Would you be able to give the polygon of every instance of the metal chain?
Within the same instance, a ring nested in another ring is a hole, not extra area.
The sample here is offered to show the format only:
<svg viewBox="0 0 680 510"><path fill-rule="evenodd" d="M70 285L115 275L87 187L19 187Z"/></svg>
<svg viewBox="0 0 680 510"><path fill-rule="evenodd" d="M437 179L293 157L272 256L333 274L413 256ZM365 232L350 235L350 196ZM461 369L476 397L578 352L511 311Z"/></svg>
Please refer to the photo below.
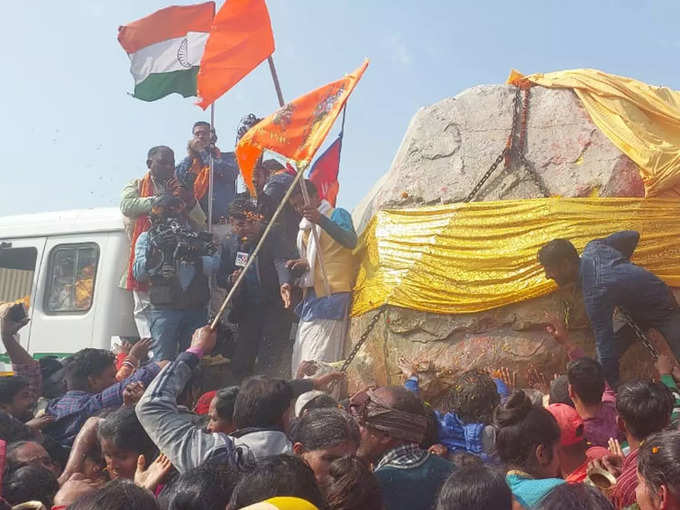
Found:
<svg viewBox="0 0 680 510"><path fill-rule="evenodd" d="M513 161L518 161L525 169L539 189L543 196L547 197L551 194L538 174L531 163L525 157L527 123L529 104L529 100L530 88L516 87L515 95L513 101L513 118L511 130L506 146L502 152L464 200L465 203L472 201L479 191L495 171L500 163L501 160L505 160L504 168L507 169L512 166ZM524 90L524 99L522 100L521 91Z"/></svg>
<svg viewBox="0 0 680 510"><path fill-rule="evenodd" d="M621 316L626 324L631 327L636 337L641 341L643 345L648 351L654 361L658 360L659 354L656 348L653 344L649 339L646 334L638 325L632 318L630 314L626 310L619 306L617 307L619 311Z"/></svg>
<svg viewBox="0 0 680 510"><path fill-rule="evenodd" d="M345 360L340 370L341 372L345 372L354 359L372 331L380 318L386 311L386 305L382 305L377 312L373 317L355 345Z"/></svg>
<svg viewBox="0 0 680 510"><path fill-rule="evenodd" d="M480 190L497 169L501 162L505 160L505 169L509 168L514 160L519 160L530 174L544 196L550 195L542 180L524 156L524 147L526 143L526 129L529 100L529 90L525 90L524 102L521 101L521 87L517 87L513 103L513 120L510 134L506 146L482 177L476 184L463 202L471 202ZM345 372L365 343L380 318L386 311L386 305L382 305L373 317L339 370Z"/></svg>

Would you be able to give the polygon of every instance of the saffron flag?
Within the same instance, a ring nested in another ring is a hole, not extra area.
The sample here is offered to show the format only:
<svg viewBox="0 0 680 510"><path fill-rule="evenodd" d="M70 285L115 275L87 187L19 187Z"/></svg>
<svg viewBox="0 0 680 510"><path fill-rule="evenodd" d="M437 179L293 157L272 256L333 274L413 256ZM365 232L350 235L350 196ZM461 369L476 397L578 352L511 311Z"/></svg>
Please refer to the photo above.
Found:
<svg viewBox="0 0 680 510"><path fill-rule="evenodd" d="M362 65L350 74L338 80L323 86L288 103L250 129L240 140L236 149L237 159L242 176L252 195L254 195L254 187L252 181L253 168L264 151L271 150L293 161L301 168L306 168L328 133L334 122L368 65L368 59Z"/></svg>
<svg viewBox="0 0 680 510"><path fill-rule="evenodd" d="M319 193L319 197L326 200L335 208L339 187L338 177L343 133L341 132L338 137L314 163L310 172L309 178L315 185Z"/></svg>
<svg viewBox="0 0 680 510"><path fill-rule="evenodd" d="M268 11L264 0L227 0L215 17L200 65L197 84L199 100L198 105L205 109L250 72L265 59L272 54L275 48L273 35Z"/></svg>
<svg viewBox="0 0 680 510"><path fill-rule="evenodd" d="M196 95L196 85L199 65L210 30L215 11L215 4L211 1L202 4L183 6L173 6L158 11L144 18L119 27L118 40L131 60L130 70L135 82L134 97L147 101L154 101L172 93L178 93L185 97Z"/></svg>

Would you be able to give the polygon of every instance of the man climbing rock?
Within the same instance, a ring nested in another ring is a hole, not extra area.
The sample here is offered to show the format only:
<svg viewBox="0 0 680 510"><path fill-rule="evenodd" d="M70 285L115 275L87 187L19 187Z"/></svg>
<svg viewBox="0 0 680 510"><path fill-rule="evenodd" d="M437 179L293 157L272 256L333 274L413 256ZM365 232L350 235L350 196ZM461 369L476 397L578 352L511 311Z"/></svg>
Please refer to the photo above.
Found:
<svg viewBox="0 0 680 510"><path fill-rule="evenodd" d="M581 289L586 310L595 336L598 359L602 365L605 377L611 386L615 388L619 378L619 359L636 337L633 327L626 325L615 332L612 318L615 307L621 309L644 331L653 328L661 332L671 348L676 358L680 358L680 309L669 287L654 274L632 263L630 259L639 241L639 233L635 231L619 231L603 239L597 239L588 243L580 257L572 243L564 239L554 239L539 250L538 259L544 268L546 277L553 280L560 286L576 283Z"/></svg>

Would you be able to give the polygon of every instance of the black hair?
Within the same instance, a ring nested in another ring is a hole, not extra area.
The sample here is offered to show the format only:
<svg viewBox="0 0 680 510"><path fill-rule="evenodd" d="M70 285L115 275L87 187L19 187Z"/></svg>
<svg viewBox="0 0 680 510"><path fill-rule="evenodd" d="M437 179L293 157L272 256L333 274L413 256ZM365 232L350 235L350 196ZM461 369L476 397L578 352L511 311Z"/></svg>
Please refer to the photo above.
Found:
<svg viewBox="0 0 680 510"><path fill-rule="evenodd" d="M329 483L326 489L326 498L329 510L383 510L383 505L381 488L375 476L365 462L356 456L347 456L334 460L329 467Z"/></svg>
<svg viewBox="0 0 680 510"><path fill-rule="evenodd" d="M312 196L318 196L318 191L316 185L312 181L308 179L304 179L303 181L309 195ZM296 196L302 194L301 186L296 186L292 192L292 196Z"/></svg>
<svg viewBox="0 0 680 510"><path fill-rule="evenodd" d="M18 375L13 375L11 376L6 376L0 377L0 405L11 405L13 400L19 392L29 386L29 382L25 377Z"/></svg>
<svg viewBox="0 0 680 510"><path fill-rule="evenodd" d="M605 379L601 365L595 359L584 357L569 362L567 366L567 375L569 383L578 397L587 405L592 405L600 403L605 389Z"/></svg>
<svg viewBox="0 0 680 510"><path fill-rule="evenodd" d="M73 355L65 360L65 377L68 384L69 390L74 390L89 391L89 377L99 375L113 364L115 357L112 352L102 349L90 348L86 348L77 352Z"/></svg>
<svg viewBox="0 0 680 510"><path fill-rule="evenodd" d="M347 441L352 441L358 446L360 442L360 433L357 423L346 411L336 408L324 408L322 409L314 409L300 418L296 426L293 442L302 444L306 451L311 451L330 448Z"/></svg>
<svg viewBox="0 0 680 510"><path fill-rule="evenodd" d="M244 474L238 468L230 464L209 462L185 472L175 479L170 485L166 485L159 496L159 503L167 502L167 510L192 510L198 508L224 508L230 498L235 486Z"/></svg>
<svg viewBox="0 0 680 510"><path fill-rule="evenodd" d="M680 462L680 431L674 430L656 433L646 438L640 448L638 458L638 472L645 481L652 494L657 495L660 487L664 484L670 493L676 497L680 497Z"/></svg>
<svg viewBox="0 0 680 510"><path fill-rule="evenodd" d="M38 439L38 433L8 413L1 409L0 410L0 438L7 443L24 440L31 441Z"/></svg>
<svg viewBox="0 0 680 510"><path fill-rule="evenodd" d="M616 408L628 431L635 439L642 440L651 434L660 431L669 425L674 402L672 394L668 388L660 382L638 381L631 381L620 386L617 393Z"/></svg>
<svg viewBox="0 0 680 510"><path fill-rule="evenodd" d="M534 406L543 407L543 400L545 395L539 390L535 388L522 388L522 390L526 395Z"/></svg>
<svg viewBox="0 0 680 510"><path fill-rule="evenodd" d="M542 499L537 508L539 510L614 510L614 506L600 490L594 487L581 483L564 483L554 488Z"/></svg>
<svg viewBox="0 0 680 510"><path fill-rule="evenodd" d="M211 128L211 124L209 122L203 121L198 121L194 123L192 127L192 134L196 127L203 126L210 128Z"/></svg>
<svg viewBox="0 0 680 510"><path fill-rule="evenodd" d="M3 482L3 496L10 504L15 505L28 501L37 500L43 503L47 508L51 508L53 501L55 495L59 489L59 484L54 474L50 470L38 465L28 465L9 472Z"/></svg>
<svg viewBox="0 0 680 510"><path fill-rule="evenodd" d="M436 510L462 510L473 509L496 510L512 510L512 494L503 474L498 470L492 467L481 464L467 466L454 470L444 483L439 493Z"/></svg>
<svg viewBox="0 0 680 510"><path fill-rule="evenodd" d="M439 430L438 432L439 422L436 413L428 403L423 404L427 421L427 425L424 438L421 444L421 448L427 449L433 445L438 443L439 439Z"/></svg>
<svg viewBox="0 0 680 510"><path fill-rule="evenodd" d="M487 373L477 369L473 369L463 372L455 377L449 390L444 403L446 410L454 413L465 423L475 423L490 424L493 419L493 412L500 402L500 398L495 382Z"/></svg>
<svg viewBox="0 0 680 510"><path fill-rule="evenodd" d="M448 454L448 459L455 468L460 469L472 466L479 466L484 464L481 457L465 451L459 450Z"/></svg>
<svg viewBox="0 0 680 510"><path fill-rule="evenodd" d="M62 363L55 356L46 356L39 359L42 382L42 396L48 399L56 398L62 395L66 392L66 383L64 379L64 371Z"/></svg>
<svg viewBox="0 0 680 510"><path fill-rule="evenodd" d="M539 249L538 256L539 262L544 266L553 266L567 260L578 263L579 257L577 250L571 242L565 239L554 239Z"/></svg>
<svg viewBox="0 0 680 510"><path fill-rule="evenodd" d="M318 395L310 400L304 405L300 411L300 415L301 415L314 409L339 408L337 400L327 393L322 394Z"/></svg>
<svg viewBox="0 0 680 510"><path fill-rule="evenodd" d="M255 114L251 113L241 118L238 129L237 127L236 145L244 135L253 127L263 119L259 117L258 118Z"/></svg>
<svg viewBox="0 0 680 510"><path fill-rule="evenodd" d="M290 406L294 393L286 380L273 378L261 375L248 378L242 383L235 402L233 420L236 427L240 429L248 427L269 428L277 428L281 426L282 417L284 413Z"/></svg>
<svg viewBox="0 0 680 510"><path fill-rule="evenodd" d="M154 456L156 448L154 444L143 428L135 412L134 408L124 406L114 411L99 423L98 428L98 436L100 440L105 439L109 440L118 448L127 451L135 451L138 455L143 454L147 460L147 465L151 462Z"/></svg>
<svg viewBox="0 0 680 510"><path fill-rule="evenodd" d="M540 406L534 406L528 396L523 391L519 390L512 393L506 402L497 407L494 417L494 421L497 428L496 441L496 448L502 461L509 466L518 467L531 473L531 468L535 462L535 453L537 446L541 445L550 452L560 438L560 429L555 419L550 412Z"/></svg>
<svg viewBox="0 0 680 510"><path fill-rule="evenodd" d="M173 152L171 148L170 147L161 145L162 146L155 146L149 149L147 155L147 160L149 160L153 158L156 154L162 151L167 150L171 152Z"/></svg>
<svg viewBox="0 0 680 510"><path fill-rule="evenodd" d="M570 406L571 407L576 407L569 395L568 387L569 385L568 375L561 375L550 382L549 400L549 404L562 403Z"/></svg>
<svg viewBox="0 0 680 510"><path fill-rule="evenodd" d="M131 480L116 479L103 487L92 492L86 494L78 499L67 508L70 510L158 510L159 506L151 492L135 485Z"/></svg>
<svg viewBox="0 0 680 510"><path fill-rule="evenodd" d="M228 218L245 219L250 216L260 214L257 204L248 198L235 198L228 207L227 216Z"/></svg>
<svg viewBox="0 0 680 510"><path fill-rule="evenodd" d="M17 441L7 444L6 449L5 457L6 463L6 469L9 471L16 469L20 467L18 460L16 457L19 450L23 447L30 444L36 444L42 447L42 445L38 441L22 440L21 441Z"/></svg>
<svg viewBox="0 0 680 510"><path fill-rule="evenodd" d="M268 159L263 161L260 165L260 167L272 173L285 169L284 165L275 159Z"/></svg>
<svg viewBox="0 0 680 510"><path fill-rule="evenodd" d="M258 463L252 471L244 475L233 491L229 506L230 510L235 510L277 496L286 496L302 498L315 505L321 510L326 509L325 501L317 485L314 473L308 465L300 458L284 454L265 458Z"/></svg>
<svg viewBox="0 0 680 510"><path fill-rule="evenodd" d="M218 417L224 420L233 420L234 408L236 399L239 393L239 386L228 386L230 387L223 388L217 391L214 398L216 398L216 406L215 406Z"/></svg>

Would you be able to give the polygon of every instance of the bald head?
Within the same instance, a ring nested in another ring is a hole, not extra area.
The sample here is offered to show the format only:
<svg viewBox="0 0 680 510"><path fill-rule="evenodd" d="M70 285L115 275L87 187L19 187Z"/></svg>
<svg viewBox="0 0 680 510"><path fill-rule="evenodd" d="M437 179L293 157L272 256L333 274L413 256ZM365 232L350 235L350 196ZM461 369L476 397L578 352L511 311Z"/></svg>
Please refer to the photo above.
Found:
<svg viewBox="0 0 680 510"><path fill-rule="evenodd" d="M388 406L394 409L418 415L425 416L425 412L422 403L412 392L401 386L386 386L375 389L374 394Z"/></svg>

